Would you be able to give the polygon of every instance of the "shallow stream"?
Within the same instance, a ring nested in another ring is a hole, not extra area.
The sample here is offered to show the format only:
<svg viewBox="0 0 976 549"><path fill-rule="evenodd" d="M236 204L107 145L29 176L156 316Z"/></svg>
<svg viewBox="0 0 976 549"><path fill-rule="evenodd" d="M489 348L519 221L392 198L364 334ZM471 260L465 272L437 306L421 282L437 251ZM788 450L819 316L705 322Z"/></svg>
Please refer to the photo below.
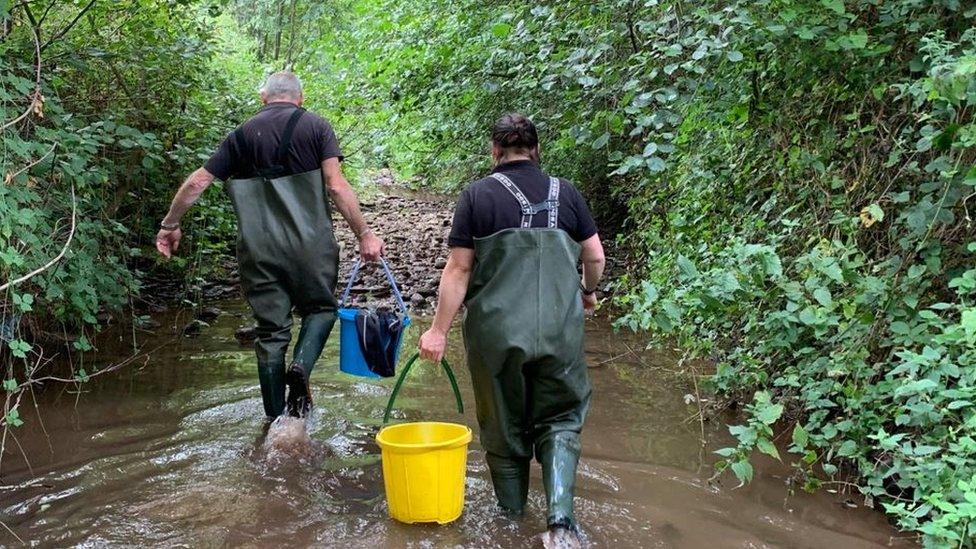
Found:
<svg viewBox="0 0 976 549"><path fill-rule="evenodd" d="M309 426L314 451L309 459L272 466L262 453L263 420L252 351L234 340L234 329L249 322L240 303L225 303L225 314L195 339L145 334L136 336L143 350L160 347L149 356L80 387L50 387L37 395L43 426L28 399L21 411L27 422L6 445L0 502L7 531L0 529L0 543L11 546L23 542L44 546L315 546L388 548L415 547L537 547L544 516L539 470L534 468L529 512L518 522L498 515L477 436L470 449L465 514L449 526L404 526L386 516L378 448L374 441L392 382L352 378L337 372L338 337L333 337L313 376L316 410ZM907 546L878 512L861 507L850 509L843 496L827 493L790 495L786 482L787 468L769 460L759 462L754 483L739 489L729 475L709 484L715 450L729 441L723 420L703 424L707 447L700 447L701 432L687 379L676 374L673 356L651 352L631 353L641 342L612 332L605 321L589 320L588 351L595 393L583 438L584 452L577 492L577 514L591 547L819 547L842 548ZM473 399L458 342L450 352L468 407L463 418L457 415L446 377L431 365L417 365L400 395L398 418L461 421L475 428ZM131 335L117 333L118 341L100 341L96 363L113 364L131 355ZM410 329L411 348L425 321Z"/></svg>

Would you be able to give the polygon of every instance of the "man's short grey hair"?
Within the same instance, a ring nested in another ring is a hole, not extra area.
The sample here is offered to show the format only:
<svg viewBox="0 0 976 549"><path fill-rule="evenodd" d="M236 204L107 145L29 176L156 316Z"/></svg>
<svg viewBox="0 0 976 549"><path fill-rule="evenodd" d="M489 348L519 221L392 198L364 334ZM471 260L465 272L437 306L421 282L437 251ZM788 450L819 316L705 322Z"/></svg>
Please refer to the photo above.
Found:
<svg viewBox="0 0 976 549"><path fill-rule="evenodd" d="M260 90L266 99L282 98L299 99L302 95L302 84L298 77L290 71L280 71L270 75Z"/></svg>

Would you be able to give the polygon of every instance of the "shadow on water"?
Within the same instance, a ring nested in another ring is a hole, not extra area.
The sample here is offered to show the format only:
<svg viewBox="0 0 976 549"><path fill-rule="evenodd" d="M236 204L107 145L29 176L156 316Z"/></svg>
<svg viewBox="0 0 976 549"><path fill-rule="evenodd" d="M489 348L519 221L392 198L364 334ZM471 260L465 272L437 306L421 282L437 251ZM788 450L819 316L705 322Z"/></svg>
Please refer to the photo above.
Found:
<svg viewBox="0 0 976 549"><path fill-rule="evenodd" d="M269 459L252 351L234 341L233 332L241 322L241 305L228 304L229 311L197 339L176 340L156 351L145 367L127 369L85 385L80 396L56 387L37 395L44 427L30 405L24 406L27 424L16 433L30 463L8 447L0 496L4 523L26 542L46 546L74 545L297 546L366 547L536 547L546 518L539 471L535 469L528 513L519 521L498 514L477 436L469 454L466 512L458 522L447 526L406 526L387 519L378 449L374 440L392 383L352 378L337 372L338 337L332 338L312 378L316 409L307 426L311 445L295 455ZM863 509L848 510L831 494L788 496L784 466L770 462L758 466L754 484L738 489L708 484L714 448L728 442L724 424L706 424L707 450L700 449L700 428L683 396L691 391L677 375L670 357L652 354L610 361L638 343L612 333L602 321L588 322L588 352L595 391L584 435L584 453L578 485L577 512L591 547L887 547L900 537L877 512ZM398 401L397 420L429 419L463 422L475 428L473 398L457 341L451 351L469 412L458 417L446 378L433 365L417 364ZM104 342L98 360L107 365L124 357L126 351L112 352ZM166 341L161 335L143 343L147 349ZM0 531L4 545L18 541L6 531ZM421 328L413 327L407 345L414 345Z"/></svg>

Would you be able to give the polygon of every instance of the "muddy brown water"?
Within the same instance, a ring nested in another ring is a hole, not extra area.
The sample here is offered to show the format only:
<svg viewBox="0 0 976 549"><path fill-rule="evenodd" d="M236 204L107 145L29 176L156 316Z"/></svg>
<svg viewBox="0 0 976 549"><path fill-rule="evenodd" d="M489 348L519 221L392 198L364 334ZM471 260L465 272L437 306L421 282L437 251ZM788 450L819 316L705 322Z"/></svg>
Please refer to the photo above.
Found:
<svg viewBox="0 0 976 549"><path fill-rule="evenodd" d="M29 457L29 467L15 442L8 439L0 497L3 522L13 533L0 529L3 545L79 546L303 546L399 548L470 547L538 547L545 514L538 468L534 468L529 510L522 520L505 519L497 512L477 436L470 447L465 512L460 520L448 526L406 526L387 518L378 449L374 440L392 383L348 377L337 371L338 337L333 337L312 378L317 407L309 426L314 451L303 460L271 465L262 454L262 416L252 351L234 341L233 331L245 321L240 304L223 304L228 311L194 340L150 335L139 336L143 349L164 345L147 359L82 386L80 394L70 387L52 387L37 396L44 428L27 400L22 408L28 424L16 431L18 444ZM787 469L771 461L760 462L753 484L739 489L730 477L711 485L713 450L729 442L723 420L706 424L707 448L701 449L699 422L687 420L696 410L684 398L693 390L674 374L674 361L665 354L618 357L640 342L611 332L606 321L589 320L588 351L593 370L594 398L584 433L584 450L577 490L577 514L590 547L820 547L843 548L906 546L907 542L874 510L844 507L842 497L827 493L790 495L785 481ZM418 365L401 393L397 418L460 421L475 428L472 394L457 341L450 352L468 408L458 417L446 378L432 365ZM130 353L103 340L96 362L109 365ZM423 319L411 329L407 344L414 347Z"/></svg>

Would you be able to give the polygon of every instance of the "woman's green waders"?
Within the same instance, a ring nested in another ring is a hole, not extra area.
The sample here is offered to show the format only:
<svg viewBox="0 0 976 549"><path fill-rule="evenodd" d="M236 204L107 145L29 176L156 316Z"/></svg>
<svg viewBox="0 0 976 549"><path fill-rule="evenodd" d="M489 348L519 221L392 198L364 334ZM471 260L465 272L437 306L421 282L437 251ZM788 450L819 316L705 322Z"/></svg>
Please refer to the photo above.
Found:
<svg viewBox="0 0 976 549"><path fill-rule="evenodd" d="M265 412L269 418L277 417L284 411L286 378L285 355L290 341L293 309L301 316L302 324L298 340L293 351L292 367L299 367L306 383L336 320L337 302L334 296L337 281L339 248L333 232L331 213L320 170L282 177L273 177L281 166L290 146L292 131L303 110L298 108L286 128L278 153L279 165L269 170L260 171L261 177L231 180L226 187L234 205L238 219L238 259L243 288L257 323L256 351L259 377Z"/></svg>
<svg viewBox="0 0 976 549"><path fill-rule="evenodd" d="M577 266L581 248L566 232L557 228L559 180L551 179L549 201L533 206L506 176L493 175L518 199L523 211L522 228L505 230L475 241L475 263L465 302L464 337L476 400L478 422L496 495L502 508L521 514L527 499L530 463L533 453L542 466L544 486L547 496L549 525L574 527L573 494L580 449L579 437L591 393L583 347L583 313ZM534 213L549 210L549 228L529 229Z"/></svg>

